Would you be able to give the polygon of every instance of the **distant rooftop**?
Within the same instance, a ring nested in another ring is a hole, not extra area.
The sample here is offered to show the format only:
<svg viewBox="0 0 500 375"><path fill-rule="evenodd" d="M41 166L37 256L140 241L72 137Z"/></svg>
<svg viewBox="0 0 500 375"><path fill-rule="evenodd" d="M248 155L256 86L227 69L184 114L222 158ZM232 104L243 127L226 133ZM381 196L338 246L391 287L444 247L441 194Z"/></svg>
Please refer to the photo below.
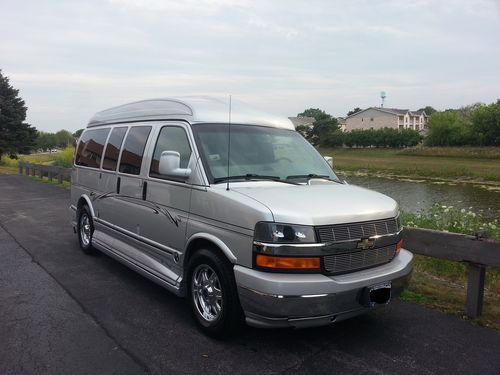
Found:
<svg viewBox="0 0 500 375"><path fill-rule="evenodd" d="M400 116L408 114L414 116L419 116L422 114L427 115L423 109L414 111L407 109L388 108L382 107L370 107L368 108L363 110L355 113L347 117L347 118L351 117L356 116L370 109L392 114Z"/></svg>

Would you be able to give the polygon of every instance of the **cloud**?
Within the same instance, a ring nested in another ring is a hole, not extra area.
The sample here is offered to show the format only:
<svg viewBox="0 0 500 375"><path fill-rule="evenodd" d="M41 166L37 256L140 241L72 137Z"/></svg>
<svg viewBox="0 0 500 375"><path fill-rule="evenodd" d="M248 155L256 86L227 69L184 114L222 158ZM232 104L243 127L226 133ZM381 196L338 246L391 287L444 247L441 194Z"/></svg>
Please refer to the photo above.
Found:
<svg viewBox="0 0 500 375"><path fill-rule="evenodd" d="M216 11L222 8L236 8L249 8L252 3L250 0L184 0L180 1L176 0L108 0L111 4L129 9L137 9L147 11L175 12L179 11L190 12L199 12Z"/></svg>
<svg viewBox="0 0 500 375"><path fill-rule="evenodd" d="M357 0L348 1L302 0L273 1L257 0L124 0L22 1L5 0L2 4L2 21L0 25L0 67L27 102L29 120L40 129L57 131L62 128L80 126L96 111L128 101L161 96L199 94L232 94L271 112L293 115L310 106L320 107L335 115L343 115L352 108L378 104L380 90L387 90L391 103L410 108L423 101L438 108L463 105L465 100L493 102L498 95L500 50L494 47L500 44L499 2L494 0L415 1L385 0L381 1Z"/></svg>

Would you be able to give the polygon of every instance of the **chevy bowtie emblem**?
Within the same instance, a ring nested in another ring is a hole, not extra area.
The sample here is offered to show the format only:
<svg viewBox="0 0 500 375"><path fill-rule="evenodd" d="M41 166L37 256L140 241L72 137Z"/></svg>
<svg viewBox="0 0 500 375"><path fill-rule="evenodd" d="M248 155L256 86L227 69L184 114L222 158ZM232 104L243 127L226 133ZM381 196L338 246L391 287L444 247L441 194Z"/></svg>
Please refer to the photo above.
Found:
<svg viewBox="0 0 500 375"><path fill-rule="evenodd" d="M368 239L364 239L358 242L356 248L359 249L365 250L369 249L373 247L375 243L375 241L374 239L370 239L366 238Z"/></svg>

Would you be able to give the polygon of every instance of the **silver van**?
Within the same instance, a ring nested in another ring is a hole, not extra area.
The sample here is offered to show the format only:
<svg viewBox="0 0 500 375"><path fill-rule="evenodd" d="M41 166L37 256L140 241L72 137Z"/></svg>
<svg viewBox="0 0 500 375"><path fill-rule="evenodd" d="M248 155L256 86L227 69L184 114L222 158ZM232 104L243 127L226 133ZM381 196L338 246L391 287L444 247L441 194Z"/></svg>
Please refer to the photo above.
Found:
<svg viewBox="0 0 500 375"><path fill-rule="evenodd" d="M288 119L257 112L238 102L228 103L208 96L139 101L102 111L94 116L81 136L76 150L72 178L70 213L83 252L102 251L179 296L187 296L198 325L208 333L218 335L230 332L244 320L255 327L307 327L331 324L386 304L401 292L411 275L413 255L402 248L399 208L394 200L379 193L347 184L339 179L328 163L295 129Z"/></svg>

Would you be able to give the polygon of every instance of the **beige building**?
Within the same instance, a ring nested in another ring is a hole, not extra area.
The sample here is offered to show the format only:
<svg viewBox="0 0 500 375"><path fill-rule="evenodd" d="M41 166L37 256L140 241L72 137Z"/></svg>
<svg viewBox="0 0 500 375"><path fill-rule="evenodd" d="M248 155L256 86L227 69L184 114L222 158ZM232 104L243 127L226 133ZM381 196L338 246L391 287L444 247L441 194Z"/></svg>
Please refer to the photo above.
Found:
<svg viewBox="0 0 500 375"><path fill-rule="evenodd" d="M386 108L376 107L371 107L347 117L345 120L345 130L350 131L356 129L380 129L386 127L400 129L411 129L423 132L427 131L427 126L428 116L424 110L412 111L405 109Z"/></svg>
<svg viewBox="0 0 500 375"><path fill-rule="evenodd" d="M337 120L339 128L342 132L345 132L346 130L346 118L342 117L337 117Z"/></svg>

